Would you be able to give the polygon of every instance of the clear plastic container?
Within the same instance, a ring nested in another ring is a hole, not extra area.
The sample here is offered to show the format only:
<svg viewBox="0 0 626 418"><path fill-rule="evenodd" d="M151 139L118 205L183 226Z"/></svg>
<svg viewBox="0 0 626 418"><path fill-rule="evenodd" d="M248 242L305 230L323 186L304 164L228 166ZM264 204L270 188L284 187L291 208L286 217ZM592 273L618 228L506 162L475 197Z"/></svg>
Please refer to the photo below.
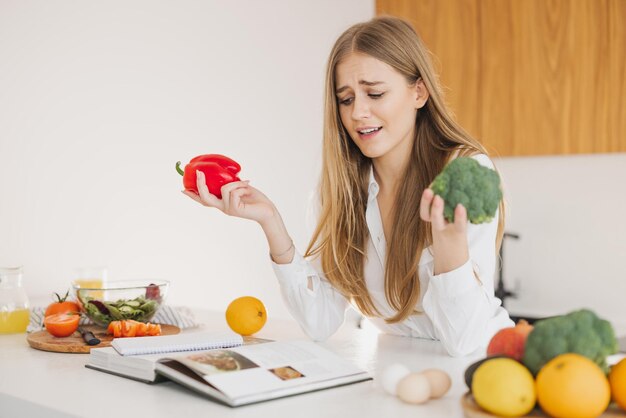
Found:
<svg viewBox="0 0 626 418"><path fill-rule="evenodd" d="M26 331L30 317L28 297L22 285L23 272L22 267L0 267L0 334L22 333Z"/></svg>

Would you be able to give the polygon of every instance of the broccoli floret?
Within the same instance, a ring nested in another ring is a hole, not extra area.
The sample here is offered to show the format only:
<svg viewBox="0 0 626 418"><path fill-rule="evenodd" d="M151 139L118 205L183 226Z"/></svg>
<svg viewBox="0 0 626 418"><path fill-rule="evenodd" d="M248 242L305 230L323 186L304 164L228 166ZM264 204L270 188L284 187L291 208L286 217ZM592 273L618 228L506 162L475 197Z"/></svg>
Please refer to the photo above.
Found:
<svg viewBox="0 0 626 418"><path fill-rule="evenodd" d="M481 165L475 159L467 157L459 157L450 162L434 180L431 187L434 193L442 197L445 203L444 210L444 216L447 221L454 222L454 210L460 202L466 209L469 221L474 224L486 223L492 220L495 214L502 196L502 192L500 188L500 179L496 171Z"/></svg>
<svg viewBox="0 0 626 418"><path fill-rule="evenodd" d="M606 357L618 351L618 345L613 328L609 322L598 317L591 310L583 309L564 315L540 320L534 323L534 328L528 336L525 347L523 362L535 376L549 360L563 353L577 353L587 357L600 366L604 371L608 372Z"/></svg>

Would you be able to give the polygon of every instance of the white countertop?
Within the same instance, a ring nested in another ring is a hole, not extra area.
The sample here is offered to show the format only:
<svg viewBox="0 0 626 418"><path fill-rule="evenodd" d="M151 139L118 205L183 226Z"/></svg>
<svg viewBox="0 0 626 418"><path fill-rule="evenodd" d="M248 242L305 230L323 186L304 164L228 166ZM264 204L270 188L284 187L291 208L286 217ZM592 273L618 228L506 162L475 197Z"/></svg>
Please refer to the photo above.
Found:
<svg viewBox="0 0 626 418"><path fill-rule="evenodd" d="M481 357L480 353L470 357L450 358L438 342L378 334L371 330L357 328L351 324L347 324L323 345L371 373L375 380L232 409L213 402L173 382L167 382L151 385L85 368L87 355L45 352L33 349L26 343L26 334L0 335L0 417L70 417L109 418L113 416L166 417L185 415L191 416L248 417L267 417L282 416L290 411L300 417L463 417L459 399L467 390L463 380L464 371L467 365ZM452 388L444 397L418 406L405 404L382 390L375 376L388 365L396 362L403 363L415 372L428 368L440 368L449 373L452 379ZM301 339L306 338L294 321L270 319L258 337L279 340ZM200 312L197 317L205 329L226 329L222 313Z"/></svg>

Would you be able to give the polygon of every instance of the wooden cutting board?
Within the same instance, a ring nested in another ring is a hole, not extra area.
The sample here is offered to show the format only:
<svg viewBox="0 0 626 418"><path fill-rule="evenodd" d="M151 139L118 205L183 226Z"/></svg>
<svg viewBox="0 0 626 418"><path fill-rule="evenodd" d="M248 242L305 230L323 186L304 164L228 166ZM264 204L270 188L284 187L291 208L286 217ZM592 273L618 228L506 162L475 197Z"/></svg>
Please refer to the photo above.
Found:
<svg viewBox="0 0 626 418"><path fill-rule="evenodd" d="M471 393L466 393L461 400L463 410L465 418L500 418L498 416L491 414L482 409L475 401ZM598 418L626 418L626 411L621 410L615 403L611 403L608 409ZM537 408L536 408L524 417L535 418L548 418L548 415L547 415Z"/></svg>
<svg viewBox="0 0 626 418"><path fill-rule="evenodd" d="M97 345L90 346L85 343L80 333L76 332L69 337L59 338L53 336L44 330L28 334L27 341L31 347L39 350L64 353L71 353L86 354L90 352L91 348L96 348L109 347L114 336L106 334L106 329L95 325L86 325L81 328L89 330L102 342ZM161 335L170 335L177 334L181 331L177 326L164 324L160 324L161 328Z"/></svg>

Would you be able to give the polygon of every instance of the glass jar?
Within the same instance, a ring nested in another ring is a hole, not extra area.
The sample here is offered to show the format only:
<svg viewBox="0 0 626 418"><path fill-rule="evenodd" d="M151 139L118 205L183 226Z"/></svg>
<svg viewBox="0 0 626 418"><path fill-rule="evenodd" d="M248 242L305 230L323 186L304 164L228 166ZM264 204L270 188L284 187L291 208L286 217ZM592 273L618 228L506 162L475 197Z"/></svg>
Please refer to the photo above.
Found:
<svg viewBox="0 0 626 418"><path fill-rule="evenodd" d="M12 267L10 268L0 267L0 334L21 333L25 332L29 322L30 315L28 298L22 284L23 271L21 267Z"/></svg>

